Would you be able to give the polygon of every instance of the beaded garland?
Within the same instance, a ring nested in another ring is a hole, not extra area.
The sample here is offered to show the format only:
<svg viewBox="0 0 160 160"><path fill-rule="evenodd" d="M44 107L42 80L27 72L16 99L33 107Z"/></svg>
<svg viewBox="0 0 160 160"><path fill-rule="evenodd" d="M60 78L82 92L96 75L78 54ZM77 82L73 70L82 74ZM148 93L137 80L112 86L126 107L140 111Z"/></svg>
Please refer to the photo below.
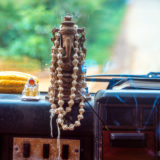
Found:
<svg viewBox="0 0 160 160"><path fill-rule="evenodd" d="M79 69L78 64L83 64L85 59L86 53L86 51L84 47L82 41L81 44L79 42L80 38L86 40L84 39L85 35L85 32L82 32L81 37L80 36L77 31L77 27L75 24L74 28L75 26L76 33L74 37L74 51L72 63L73 67L72 80L72 85L70 89L70 95L69 97L68 106L64 108L63 106L65 102L63 99L64 96L63 91L64 91L63 84L63 76L62 72L63 70L62 65L64 64L63 62L63 58L64 48L62 47L61 40L62 42L61 36L62 38L60 31L57 32L55 36L54 45L51 50L51 65L50 69L51 85L49 88L49 101L51 104L51 109L52 113L57 114L57 124L61 126L63 130L74 130L74 128L80 126L81 124L80 122L83 118L83 113L85 112L84 107L84 99L81 95L81 100L79 104L79 114L77 115L77 119L74 123L68 124L66 124L64 120L64 116L68 113L72 111L72 109L76 95L75 92L76 92L78 88L76 88L77 84L78 72ZM79 93L80 91L83 95L85 92L86 83L85 80L85 73L82 73L80 79L81 77L80 84L80 88ZM56 94L55 88L58 88L57 103L55 103L56 97L55 92Z"/></svg>

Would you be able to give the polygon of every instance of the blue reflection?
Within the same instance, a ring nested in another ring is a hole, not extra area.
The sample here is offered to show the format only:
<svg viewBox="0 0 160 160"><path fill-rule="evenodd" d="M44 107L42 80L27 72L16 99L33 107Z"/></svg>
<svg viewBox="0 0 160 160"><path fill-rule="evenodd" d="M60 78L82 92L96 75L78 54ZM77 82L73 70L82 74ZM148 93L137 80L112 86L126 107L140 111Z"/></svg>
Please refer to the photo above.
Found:
<svg viewBox="0 0 160 160"><path fill-rule="evenodd" d="M157 112L157 108L156 110L155 107L158 105L159 101L158 101L160 97L160 96L159 97L158 95L154 101L151 112L150 113L147 119L144 124L146 125L144 126L145 128L148 124L154 110L155 108L155 112Z"/></svg>

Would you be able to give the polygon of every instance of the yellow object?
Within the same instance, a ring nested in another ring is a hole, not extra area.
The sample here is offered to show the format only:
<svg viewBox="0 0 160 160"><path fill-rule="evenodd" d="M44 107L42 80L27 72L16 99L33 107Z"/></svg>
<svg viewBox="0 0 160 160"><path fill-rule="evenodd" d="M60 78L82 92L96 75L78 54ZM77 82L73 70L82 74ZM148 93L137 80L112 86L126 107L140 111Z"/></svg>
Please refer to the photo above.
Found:
<svg viewBox="0 0 160 160"><path fill-rule="evenodd" d="M33 77L36 81L37 83L39 82L38 78L29 74L21 72L9 71L3 71L5 72L0 72L0 93L22 93L23 90L25 85L27 82L29 78Z"/></svg>

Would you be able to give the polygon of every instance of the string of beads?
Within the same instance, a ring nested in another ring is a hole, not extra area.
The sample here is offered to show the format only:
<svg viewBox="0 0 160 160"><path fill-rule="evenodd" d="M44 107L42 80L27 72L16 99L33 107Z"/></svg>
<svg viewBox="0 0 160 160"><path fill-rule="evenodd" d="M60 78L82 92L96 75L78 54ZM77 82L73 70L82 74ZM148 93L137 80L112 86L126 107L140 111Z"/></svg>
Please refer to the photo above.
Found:
<svg viewBox="0 0 160 160"><path fill-rule="evenodd" d="M49 100L51 104L51 109L54 114L57 114L57 124L61 125L62 129L65 130L74 130L74 128L79 126L81 125L80 121L83 119L84 107L84 99L82 96L79 105L79 113L77 116L77 120L75 120L75 122L70 124L66 124L64 120L64 116L68 113L72 111L72 109L76 95L75 93L77 89L77 82L79 66L78 68L79 63L80 65L84 63L85 55L86 55L81 48L79 44L79 40L80 36L77 32L75 35L74 48L73 60L72 61L73 66L72 81L72 86L71 86L69 99L67 107L63 107L65 102L63 99L64 96L63 91L64 91L63 84L63 77L62 70L63 61L62 59L64 50L61 45L61 34L58 32L55 36L54 46L52 49L51 65L50 70L51 81L51 85L49 89ZM81 87L80 91L82 94L85 93L86 82L85 81L85 73L81 73L81 81L79 82ZM58 96L57 94L58 102L58 106L55 102L56 95L55 94L55 89L58 88Z"/></svg>

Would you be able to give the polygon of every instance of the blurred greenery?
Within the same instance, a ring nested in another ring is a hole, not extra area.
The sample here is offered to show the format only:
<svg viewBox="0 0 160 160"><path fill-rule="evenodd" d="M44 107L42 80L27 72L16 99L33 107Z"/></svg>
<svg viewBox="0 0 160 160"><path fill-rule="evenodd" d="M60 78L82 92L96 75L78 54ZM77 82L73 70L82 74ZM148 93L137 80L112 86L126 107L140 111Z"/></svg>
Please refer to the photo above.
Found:
<svg viewBox="0 0 160 160"><path fill-rule="evenodd" d="M15 0L7 0L3 1L0 1L0 58L7 59L12 56L12 59L20 59L20 57L27 57L32 59L36 59L39 63L42 70L45 66L45 64L50 64L50 49L52 45L51 40L51 30L54 26L59 27L59 25L63 20L64 15L68 13L72 15L75 22L81 27L85 27L87 35L86 46L88 50L87 54L87 58L95 61L99 64L104 64L107 60L110 54L110 50L116 38L118 32L125 12L126 0L65 0L67 1L61 0L21 0L23 1Z"/></svg>

